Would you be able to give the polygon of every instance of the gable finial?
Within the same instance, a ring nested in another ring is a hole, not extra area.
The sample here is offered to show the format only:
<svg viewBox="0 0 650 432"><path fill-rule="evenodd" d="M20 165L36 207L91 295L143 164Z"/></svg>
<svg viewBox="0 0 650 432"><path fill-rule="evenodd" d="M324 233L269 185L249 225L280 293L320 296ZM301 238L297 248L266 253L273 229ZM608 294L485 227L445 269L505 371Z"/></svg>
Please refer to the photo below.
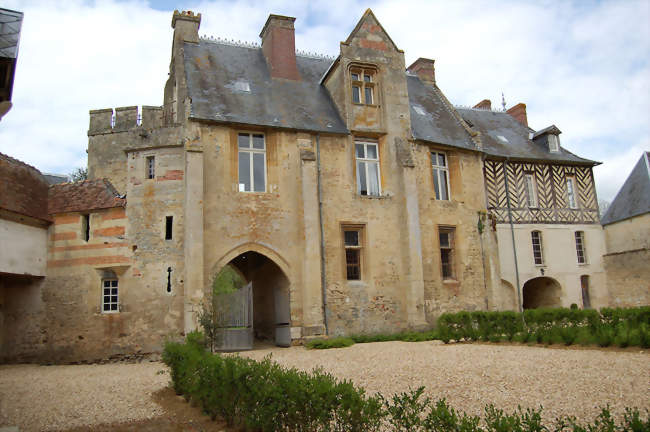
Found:
<svg viewBox="0 0 650 432"><path fill-rule="evenodd" d="M506 110L506 103L503 91L502 94L502 106L504 113Z"/></svg>

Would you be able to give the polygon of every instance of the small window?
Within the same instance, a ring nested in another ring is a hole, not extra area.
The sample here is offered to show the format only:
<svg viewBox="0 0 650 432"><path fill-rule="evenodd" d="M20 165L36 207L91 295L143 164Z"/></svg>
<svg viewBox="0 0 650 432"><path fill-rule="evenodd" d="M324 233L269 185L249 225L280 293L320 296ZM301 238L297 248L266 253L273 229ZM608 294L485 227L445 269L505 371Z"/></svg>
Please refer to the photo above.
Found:
<svg viewBox="0 0 650 432"><path fill-rule="evenodd" d="M537 188L534 174L530 173L525 175L526 197L527 203L528 208L535 208L538 206L537 201Z"/></svg>
<svg viewBox="0 0 650 432"><path fill-rule="evenodd" d="M441 261L441 272L443 280L446 279L455 279L454 264L454 240L455 229L452 227L441 227L439 230L439 241Z"/></svg>
<svg viewBox="0 0 650 432"><path fill-rule="evenodd" d="M577 200L575 188L575 180L573 177L570 177L566 178L566 187L568 204L571 209L575 209L579 206L577 204Z"/></svg>
<svg viewBox="0 0 650 432"><path fill-rule="evenodd" d="M583 275L580 277L581 283L581 287L583 303L583 308L587 309L591 308L590 300L589 283L589 276L587 275Z"/></svg>
<svg viewBox="0 0 650 432"><path fill-rule="evenodd" d="M361 280L361 274L362 236L363 231L361 227L343 227L344 247L345 251L346 273L346 280Z"/></svg>
<svg viewBox="0 0 650 432"><path fill-rule="evenodd" d="M154 179L155 177L155 157L153 156L150 156L146 157L146 178L149 179Z"/></svg>
<svg viewBox="0 0 650 432"><path fill-rule="evenodd" d="M553 134L548 134L548 139L549 151L555 153L559 151L559 140L558 136Z"/></svg>
<svg viewBox="0 0 650 432"><path fill-rule="evenodd" d="M431 158L433 174L433 183L436 200L449 200L449 179L447 158L444 153L432 152L431 154Z"/></svg>
<svg viewBox="0 0 650 432"><path fill-rule="evenodd" d="M166 216L165 222L165 240L171 240L173 235L173 216Z"/></svg>
<svg viewBox="0 0 650 432"><path fill-rule="evenodd" d="M114 313L119 312L118 283L118 279L103 279L102 282L102 313Z"/></svg>
<svg viewBox="0 0 650 432"><path fill-rule="evenodd" d="M90 216L89 214L85 214L83 215L82 216L82 233L83 239L87 242L89 241L90 235Z"/></svg>
<svg viewBox="0 0 650 432"><path fill-rule="evenodd" d="M585 245L585 236L583 231L575 231L575 239L577 258L577 262L580 264L584 264L588 261L586 260Z"/></svg>
<svg viewBox="0 0 650 432"><path fill-rule="evenodd" d="M532 231L531 235L534 261L535 265L543 265L544 263L543 254L542 233L539 231Z"/></svg>
<svg viewBox="0 0 650 432"><path fill-rule="evenodd" d="M381 192L380 187L380 173L378 147L378 143L366 142L355 142L356 165L357 185L357 192L361 195L379 196Z"/></svg>
<svg viewBox="0 0 650 432"><path fill-rule="evenodd" d="M239 192L266 192L266 155L265 138L263 134L245 133L239 133L238 136Z"/></svg>
<svg viewBox="0 0 650 432"><path fill-rule="evenodd" d="M350 75L352 83L352 99L355 104L376 105L375 94L375 88L376 84L374 79L376 71L373 69L355 68L351 70ZM361 99L363 95L363 100Z"/></svg>

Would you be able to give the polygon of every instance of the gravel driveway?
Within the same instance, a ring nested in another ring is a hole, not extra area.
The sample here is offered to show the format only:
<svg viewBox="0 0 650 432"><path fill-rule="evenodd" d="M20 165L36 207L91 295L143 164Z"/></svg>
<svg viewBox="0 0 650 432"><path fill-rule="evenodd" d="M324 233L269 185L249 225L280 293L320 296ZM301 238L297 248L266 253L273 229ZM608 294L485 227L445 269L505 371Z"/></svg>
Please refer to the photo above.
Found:
<svg viewBox="0 0 650 432"><path fill-rule="evenodd" d="M613 410L620 412L625 406L650 407L650 358L647 352L540 348L536 347L468 344L442 345L435 342L406 343L400 341L357 345L342 349L308 351L301 347L262 349L241 354L259 359L269 354L279 363L307 370L320 366L340 378L351 379L371 392L381 391L384 395L424 385L432 398L446 397L452 406L479 415L484 404L491 402L507 411L514 410L517 405L536 407L542 403L547 419L566 413L590 420L598 413L598 407L609 403ZM152 398L152 394L164 388L169 380L169 374L155 374L166 367L160 363L145 362L140 364L122 364L51 366L21 365L0 366L0 426L17 425L21 431L51 430L162 417L166 413Z"/></svg>

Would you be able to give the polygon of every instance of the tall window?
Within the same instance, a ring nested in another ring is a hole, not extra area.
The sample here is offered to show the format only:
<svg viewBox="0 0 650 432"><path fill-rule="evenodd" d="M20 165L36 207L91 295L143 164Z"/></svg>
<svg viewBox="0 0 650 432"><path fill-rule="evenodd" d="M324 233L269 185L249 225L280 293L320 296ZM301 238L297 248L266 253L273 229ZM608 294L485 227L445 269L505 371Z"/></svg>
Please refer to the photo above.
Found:
<svg viewBox="0 0 650 432"><path fill-rule="evenodd" d="M155 177L155 157L153 156L150 156L146 157L146 178L149 179L154 179Z"/></svg>
<svg viewBox="0 0 650 432"><path fill-rule="evenodd" d="M558 140L559 140L558 136L553 134L548 134L548 139L549 151L554 153L559 151L559 145Z"/></svg>
<svg viewBox="0 0 650 432"><path fill-rule="evenodd" d="M443 279L454 279L455 275L454 268L454 239L455 229L452 227L439 227L439 238L441 261L441 273Z"/></svg>
<svg viewBox="0 0 650 432"><path fill-rule="evenodd" d="M344 242L345 251L346 271L346 276L347 280L361 280L361 264L362 240L362 234L363 232L361 227L352 227L348 226L343 228Z"/></svg>
<svg viewBox="0 0 650 432"><path fill-rule="evenodd" d="M530 173L531 174L525 174L526 197L527 201L527 207L537 207L537 189L534 174Z"/></svg>
<svg viewBox="0 0 650 432"><path fill-rule="evenodd" d="M118 279L103 279L102 282L102 313L113 313L119 311L118 290Z"/></svg>
<svg viewBox="0 0 650 432"><path fill-rule="evenodd" d="M352 88L352 99L355 104L376 105L375 84L375 69L352 68L350 74L351 74Z"/></svg>
<svg viewBox="0 0 650 432"><path fill-rule="evenodd" d="M544 265L543 253L542 234L540 231L532 231L531 235L532 239L532 244L534 261L535 265Z"/></svg>
<svg viewBox="0 0 650 432"><path fill-rule="evenodd" d="M380 174L379 163L378 144L369 142L355 142L356 163L357 185L357 192L361 195L379 196L381 192L380 189Z"/></svg>
<svg viewBox="0 0 650 432"><path fill-rule="evenodd" d="M238 145L239 151L238 155L239 161L239 192L266 192L266 151L264 134L238 133Z"/></svg>
<svg viewBox="0 0 650 432"><path fill-rule="evenodd" d="M82 232L83 238L86 242L89 241L90 235L90 214L83 214L82 217Z"/></svg>
<svg viewBox="0 0 650 432"><path fill-rule="evenodd" d="M449 200L449 184L448 167L446 155L444 153L432 152L431 155L435 196L437 200Z"/></svg>
<svg viewBox="0 0 650 432"><path fill-rule="evenodd" d="M585 236L583 231L575 231L575 240L577 256L577 260L579 264L586 264L585 241Z"/></svg>
<svg viewBox="0 0 650 432"><path fill-rule="evenodd" d="M573 209L577 208L577 200L575 188L575 178L571 177L567 177L566 180L566 187L568 203L569 207Z"/></svg>
<svg viewBox="0 0 650 432"><path fill-rule="evenodd" d="M171 240L173 236L173 216L166 216L165 221L165 240Z"/></svg>

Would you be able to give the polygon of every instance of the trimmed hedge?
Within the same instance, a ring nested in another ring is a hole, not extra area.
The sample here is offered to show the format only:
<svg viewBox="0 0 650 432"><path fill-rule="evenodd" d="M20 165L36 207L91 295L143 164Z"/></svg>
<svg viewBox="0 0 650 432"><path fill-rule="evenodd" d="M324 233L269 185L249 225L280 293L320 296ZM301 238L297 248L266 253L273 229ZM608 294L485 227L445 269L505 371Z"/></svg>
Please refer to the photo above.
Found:
<svg viewBox="0 0 650 432"><path fill-rule="evenodd" d="M393 431L484 432L536 432L541 431L558 432L635 431L650 431L650 415L643 418L636 409L627 409L620 425L615 422L606 407L592 424L580 425L572 418L556 419L553 426L542 426L541 410L519 410L509 415L491 405L486 406L483 419L454 410L442 399L435 402L423 396L424 387L395 395L388 399L379 394L371 396L348 381L340 381L321 370L305 372L283 367L266 358L261 362L233 355L212 354L204 349L202 333L191 333L184 344L171 342L167 343L162 357L170 369L173 387L177 393L200 404L204 411L213 418L222 418L231 426L237 426L249 431L357 431L369 432L382 430Z"/></svg>

